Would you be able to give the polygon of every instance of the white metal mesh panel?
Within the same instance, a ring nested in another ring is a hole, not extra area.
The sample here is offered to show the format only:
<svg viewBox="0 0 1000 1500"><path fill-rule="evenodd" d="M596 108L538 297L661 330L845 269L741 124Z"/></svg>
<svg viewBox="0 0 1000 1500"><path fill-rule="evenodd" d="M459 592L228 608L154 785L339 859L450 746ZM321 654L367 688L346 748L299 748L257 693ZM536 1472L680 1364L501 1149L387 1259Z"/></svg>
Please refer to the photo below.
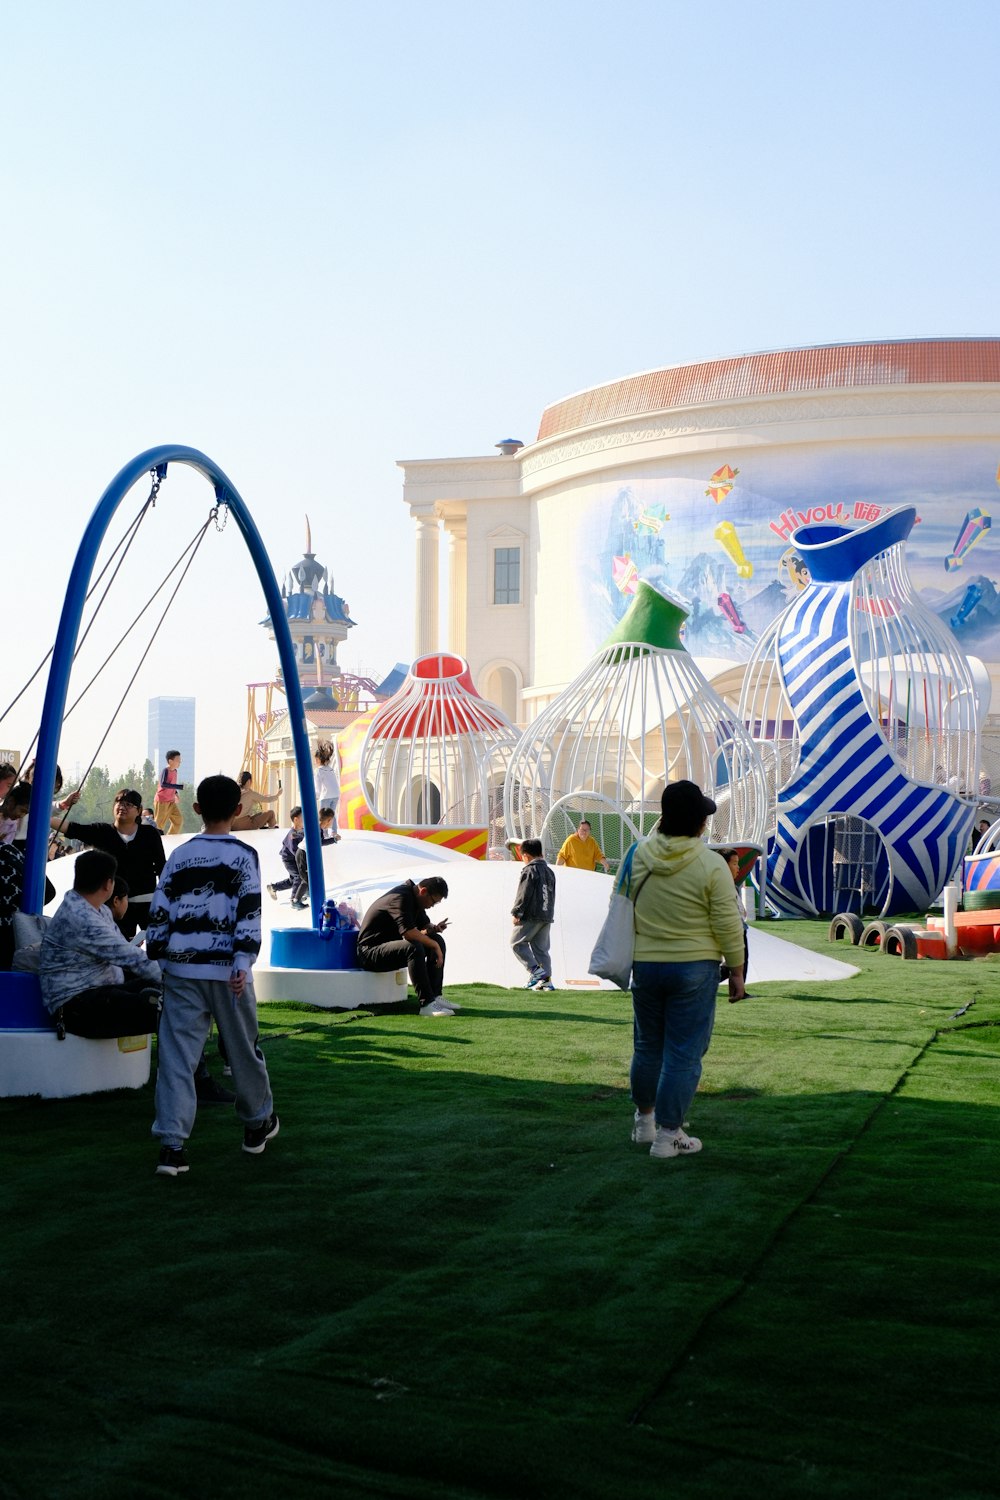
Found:
<svg viewBox="0 0 1000 1500"><path fill-rule="evenodd" d="M799 761L799 737L789 702L785 692L775 654L778 625L776 620L762 634L747 665L743 681L738 716L753 740L760 757L765 778L768 813L766 832L769 837L775 832L777 795L782 786L789 780Z"/></svg>
<svg viewBox="0 0 1000 1500"><path fill-rule="evenodd" d="M586 797L604 798L620 817L627 816L635 827L646 832L659 815L661 793L668 780L691 779L719 802L719 812L708 828L711 840L760 842L767 822L767 788L761 760L737 715L724 703L685 651L656 648L641 642L609 645L539 716L521 738L511 758L505 789L505 822L510 838L537 837L555 804L566 803L570 810L581 811Z"/></svg>
<svg viewBox="0 0 1000 1500"><path fill-rule="evenodd" d="M861 569L852 584L851 645L867 706L906 774L917 780L951 786L961 796L977 797L980 777L977 700L970 666L955 638L941 620L922 603L912 587L903 560L903 547L897 544L876 557Z"/></svg>

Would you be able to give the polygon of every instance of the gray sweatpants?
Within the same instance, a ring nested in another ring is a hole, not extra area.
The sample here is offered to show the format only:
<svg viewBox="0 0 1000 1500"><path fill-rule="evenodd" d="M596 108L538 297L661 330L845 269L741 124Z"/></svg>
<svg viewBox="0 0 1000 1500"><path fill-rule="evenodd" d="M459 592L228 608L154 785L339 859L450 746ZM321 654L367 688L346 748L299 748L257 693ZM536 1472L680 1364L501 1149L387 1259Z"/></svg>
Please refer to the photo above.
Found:
<svg viewBox="0 0 1000 1500"><path fill-rule="evenodd" d="M248 974L243 994L235 998L225 980L198 979L164 974L164 996L158 1036L158 1059L153 1132L166 1147L180 1148L192 1133L197 1107L194 1074L214 1017L226 1050L236 1093L235 1112L245 1126L264 1124L274 1110L266 1063L257 1045L258 1025L252 976Z"/></svg>
<svg viewBox="0 0 1000 1500"><path fill-rule="evenodd" d="M523 922L514 924L511 936L511 944L515 955L529 972L541 971L546 975L551 975L550 942L552 923L547 921Z"/></svg>

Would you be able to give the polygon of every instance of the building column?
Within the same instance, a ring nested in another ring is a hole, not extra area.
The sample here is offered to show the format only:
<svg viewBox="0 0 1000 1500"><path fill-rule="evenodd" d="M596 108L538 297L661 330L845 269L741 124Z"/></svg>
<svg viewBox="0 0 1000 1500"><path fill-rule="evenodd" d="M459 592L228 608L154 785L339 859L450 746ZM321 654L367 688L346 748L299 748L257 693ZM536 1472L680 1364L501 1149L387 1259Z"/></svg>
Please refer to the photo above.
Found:
<svg viewBox="0 0 1000 1500"><path fill-rule="evenodd" d="M411 512L416 522L416 602L415 625L415 657L435 652L438 648L439 587L439 520L433 512Z"/></svg>
<svg viewBox="0 0 1000 1500"><path fill-rule="evenodd" d="M466 653L467 575L467 525L465 520L445 519L445 527L448 538L448 583L449 591L448 614L448 639L446 644L451 651L463 657Z"/></svg>

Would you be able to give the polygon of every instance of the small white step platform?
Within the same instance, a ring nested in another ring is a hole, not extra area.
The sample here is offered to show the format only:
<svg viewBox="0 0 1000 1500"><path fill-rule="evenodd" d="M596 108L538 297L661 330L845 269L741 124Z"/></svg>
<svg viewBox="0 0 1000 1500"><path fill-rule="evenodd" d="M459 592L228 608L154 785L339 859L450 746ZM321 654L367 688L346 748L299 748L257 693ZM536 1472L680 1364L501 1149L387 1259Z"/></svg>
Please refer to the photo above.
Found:
<svg viewBox="0 0 1000 1500"><path fill-rule="evenodd" d="M0 1097L21 1097L66 1098L123 1088L138 1089L150 1081L151 1049L149 1036L90 1041L70 1034L61 1042L52 1028L34 1030L0 1028Z"/></svg>
<svg viewBox="0 0 1000 1500"><path fill-rule="evenodd" d="M307 1004L326 1009L355 1009L397 1004L405 1000L407 993L407 973L405 969L386 973L374 973L358 969L301 969L256 965L253 972L255 993L258 1003L283 1002Z"/></svg>

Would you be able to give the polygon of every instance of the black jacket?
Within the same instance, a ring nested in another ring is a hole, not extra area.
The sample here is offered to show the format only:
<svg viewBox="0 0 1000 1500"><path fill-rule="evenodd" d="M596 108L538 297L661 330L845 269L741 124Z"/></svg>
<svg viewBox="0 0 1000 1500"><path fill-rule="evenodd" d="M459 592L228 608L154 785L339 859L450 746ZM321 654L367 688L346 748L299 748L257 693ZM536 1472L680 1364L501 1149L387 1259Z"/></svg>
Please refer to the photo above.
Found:
<svg viewBox="0 0 1000 1500"><path fill-rule="evenodd" d="M139 925L145 926L149 900L155 891L166 860L161 836L157 828L139 823L134 839L126 842L111 823L86 824L70 821L63 830L67 837L111 854L117 859L117 872L129 885L130 901L122 926L123 935L131 939Z"/></svg>
<svg viewBox="0 0 1000 1500"><path fill-rule="evenodd" d="M417 901L415 881L409 880L388 891L369 906L362 920L358 938L358 947L362 950L403 939L404 933L415 928L422 931L432 926L425 910Z"/></svg>
<svg viewBox="0 0 1000 1500"><path fill-rule="evenodd" d="M522 869L512 914L523 922L551 922L554 917L555 891L555 874L543 858L536 858L525 864Z"/></svg>

